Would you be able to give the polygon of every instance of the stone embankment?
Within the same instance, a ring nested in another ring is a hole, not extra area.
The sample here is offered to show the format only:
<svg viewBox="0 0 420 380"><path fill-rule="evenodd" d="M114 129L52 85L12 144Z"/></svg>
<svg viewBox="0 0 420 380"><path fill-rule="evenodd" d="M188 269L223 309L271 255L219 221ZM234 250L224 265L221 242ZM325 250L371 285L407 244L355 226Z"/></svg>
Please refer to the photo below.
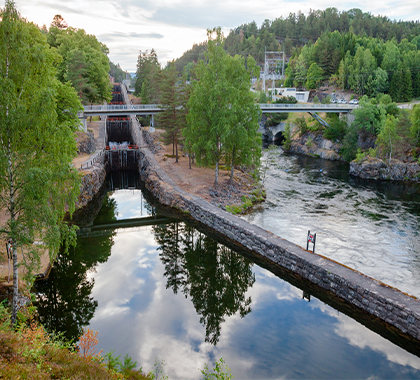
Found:
<svg viewBox="0 0 420 380"><path fill-rule="evenodd" d="M249 223L214 206L200 198L186 192L177 186L174 182L159 166L156 159L147 146L138 127L133 121L135 143L141 147L142 154L139 164L140 174L147 188L162 204L178 209L195 220L224 236L230 241L238 244L246 250L252 251L254 256L299 278L310 283L318 289L337 298L352 308L368 315L369 319L378 319L397 335L397 330L415 339L420 341L420 302L414 297L404 294L398 290L340 264L321 255L310 252L269 232ZM413 344L418 348L418 341Z"/></svg>
<svg viewBox="0 0 420 380"><path fill-rule="evenodd" d="M102 161L98 161L95 165L83 171L83 177L82 177L80 194L76 206L77 209L81 208L87 205L93 198L97 194L104 182L106 177L106 170Z"/></svg>
<svg viewBox="0 0 420 380"><path fill-rule="evenodd" d="M368 156L359 161L352 161L350 164L350 173L351 175L366 179L385 180L410 181L420 181L420 162L415 162L407 163L393 159L389 162L386 162L378 158L373 158Z"/></svg>

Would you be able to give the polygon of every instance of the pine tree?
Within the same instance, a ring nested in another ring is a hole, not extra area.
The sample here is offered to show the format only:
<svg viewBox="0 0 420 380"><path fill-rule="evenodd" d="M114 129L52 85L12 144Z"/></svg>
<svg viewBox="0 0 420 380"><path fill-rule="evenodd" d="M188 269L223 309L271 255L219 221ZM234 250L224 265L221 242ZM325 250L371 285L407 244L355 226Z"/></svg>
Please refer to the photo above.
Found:
<svg viewBox="0 0 420 380"><path fill-rule="evenodd" d="M395 71L392 77L389 90L389 94L394 102L400 102L402 98L402 86L401 86L403 79L403 75L402 70L398 69L399 70Z"/></svg>
<svg viewBox="0 0 420 380"><path fill-rule="evenodd" d="M178 162L178 144L181 137L181 131L185 124L184 106L182 107L183 88L182 81L178 81L177 71L175 66L172 62L165 70L161 72L160 81L160 103L164 110L163 112L159 114L157 119L160 126L164 128L165 131L163 135L164 143L173 145L173 154L176 158L176 162Z"/></svg>
<svg viewBox="0 0 420 380"><path fill-rule="evenodd" d="M403 73L401 87L401 101L406 102L412 101L411 100L413 96L412 81L412 79L410 69L406 68L404 70L403 68Z"/></svg>

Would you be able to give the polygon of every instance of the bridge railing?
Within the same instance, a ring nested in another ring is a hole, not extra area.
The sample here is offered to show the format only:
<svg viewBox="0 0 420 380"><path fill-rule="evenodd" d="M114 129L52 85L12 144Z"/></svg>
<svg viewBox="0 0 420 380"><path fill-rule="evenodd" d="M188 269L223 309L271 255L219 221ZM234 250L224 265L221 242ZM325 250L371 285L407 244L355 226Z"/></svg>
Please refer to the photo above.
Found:
<svg viewBox="0 0 420 380"><path fill-rule="evenodd" d="M158 104L153 104L135 105L128 104L124 105L101 105L85 106L84 109L85 112L94 111L111 111L132 110L152 110L161 109L161 106Z"/></svg>
<svg viewBox="0 0 420 380"><path fill-rule="evenodd" d="M260 108L263 109L327 109L325 110L332 109L341 109L345 110L358 108L357 107L357 105L341 104L289 104L276 103L272 104L259 104Z"/></svg>

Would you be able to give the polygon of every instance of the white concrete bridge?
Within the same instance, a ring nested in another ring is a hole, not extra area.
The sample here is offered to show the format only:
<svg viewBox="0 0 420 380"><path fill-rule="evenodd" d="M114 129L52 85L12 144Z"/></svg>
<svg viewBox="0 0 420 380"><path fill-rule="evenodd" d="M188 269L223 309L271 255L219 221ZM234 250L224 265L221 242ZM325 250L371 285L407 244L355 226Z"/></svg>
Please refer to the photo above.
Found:
<svg viewBox="0 0 420 380"><path fill-rule="evenodd" d="M143 104L139 105L103 105L85 106L83 111L79 113L79 118L84 118L97 115L108 116L142 115L154 115L164 111L163 107L159 104ZM357 105L341 104L299 104L259 104L262 113L276 113L299 112L324 112L347 113L358 107Z"/></svg>
<svg viewBox="0 0 420 380"><path fill-rule="evenodd" d="M118 117L131 115L140 116L152 116L151 126L153 123L153 116L158 113L163 112L164 108L159 104L144 104L136 105L127 104L123 105L101 105L85 106L83 111L79 112L78 115L82 122L86 131L86 118L91 116ZM358 105L342 104L324 104L302 103L295 104L258 104L263 114L299 112L308 112L324 125L329 125L315 114L321 112L332 113L349 113L359 106Z"/></svg>

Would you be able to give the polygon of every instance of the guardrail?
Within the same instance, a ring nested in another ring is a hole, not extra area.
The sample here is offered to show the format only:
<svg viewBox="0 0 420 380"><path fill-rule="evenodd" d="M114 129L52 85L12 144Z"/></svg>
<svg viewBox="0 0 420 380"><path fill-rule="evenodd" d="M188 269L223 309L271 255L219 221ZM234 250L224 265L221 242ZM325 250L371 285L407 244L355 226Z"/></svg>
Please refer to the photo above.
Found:
<svg viewBox="0 0 420 380"><path fill-rule="evenodd" d="M326 112L348 112L358 107L357 105L343 104L281 104L276 103L272 104L258 104L263 112L269 110L275 111L278 110L280 111L285 110L291 111L296 110L307 112L308 110L314 112L318 110Z"/></svg>
<svg viewBox="0 0 420 380"><path fill-rule="evenodd" d="M113 111L136 110L143 111L146 110L151 110L155 111L156 110L160 111L162 110L161 105L157 104L147 104L135 105L127 104L125 105L101 105L85 106L84 109L85 112L94 111L98 112L103 111Z"/></svg>
<svg viewBox="0 0 420 380"><path fill-rule="evenodd" d="M97 162L101 159L103 159L104 153L105 153L105 149L102 149L102 150L98 152L87 161L82 163L80 166L80 169L86 169L91 167Z"/></svg>

